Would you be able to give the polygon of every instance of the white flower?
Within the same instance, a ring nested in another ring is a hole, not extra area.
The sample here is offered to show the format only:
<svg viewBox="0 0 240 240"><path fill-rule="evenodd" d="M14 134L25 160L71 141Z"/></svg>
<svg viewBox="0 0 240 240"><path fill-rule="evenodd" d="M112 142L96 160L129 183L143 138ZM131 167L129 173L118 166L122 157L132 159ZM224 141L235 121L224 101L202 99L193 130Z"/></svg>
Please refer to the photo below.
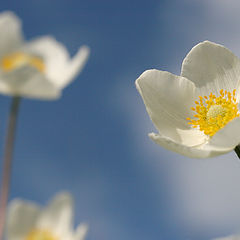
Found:
<svg viewBox="0 0 240 240"><path fill-rule="evenodd" d="M6 227L6 239L11 240L79 240L83 240L86 234L87 230L87 226L84 224L79 225L75 231L73 231L73 225L72 221L73 215L73 207L72 200L71 196L67 193L61 193L56 195L44 209L34 203L17 199L12 201L9 205L8 212Z"/></svg>
<svg viewBox="0 0 240 240"><path fill-rule="evenodd" d="M221 238L217 238L213 240L240 240L240 235L231 235L231 236Z"/></svg>
<svg viewBox="0 0 240 240"><path fill-rule="evenodd" d="M141 74L136 81L136 86L142 97L148 113L159 133L149 133L150 138L158 144L168 149L189 157L199 158L203 158L215 156L232 151L240 142L240 125L239 110L240 88L240 60L230 51L223 46L207 41L195 45L184 60L182 66L181 76L177 76L165 71L153 70L148 70Z"/></svg>
<svg viewBox="0 0 240 240"><path fill-rule="evenodd" d="M60 97L62 89L71 82L82 69L89 55L89 48L85 46L81 47L75 56L71 59L65 47L50 36L45 36L26 42L23 39L23 35L21 29L21 20L11 12L7 11L0 14L0 30L1 34L0 43L0 92L9 95L43 99L55 99Z"/></svg>

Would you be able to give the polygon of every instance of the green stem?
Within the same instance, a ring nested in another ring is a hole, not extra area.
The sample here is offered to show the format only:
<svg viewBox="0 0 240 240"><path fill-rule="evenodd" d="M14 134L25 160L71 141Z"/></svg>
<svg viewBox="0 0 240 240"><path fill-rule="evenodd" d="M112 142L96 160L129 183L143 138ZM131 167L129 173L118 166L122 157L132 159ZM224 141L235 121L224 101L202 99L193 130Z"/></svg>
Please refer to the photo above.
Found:
<svg viewBox="0 0 240 240"><path fill-rule="evenodd" d="M240 160L240 145L237 145L234 150Z"/></svg>
<svg viewBox="0 0 240 240"><path fill-rule="evenodd" d="M21 98L16 96L12 98L12 101L9 116L7 133L5 145L4 159L3 164L2 179L0 197L0 240L4 239L3 238L3 234L6 215L7 204L8 200L8 195L10 183L11 168L12 162L13 149L14 145L15 133L17 118L20 101Z"/></svg>

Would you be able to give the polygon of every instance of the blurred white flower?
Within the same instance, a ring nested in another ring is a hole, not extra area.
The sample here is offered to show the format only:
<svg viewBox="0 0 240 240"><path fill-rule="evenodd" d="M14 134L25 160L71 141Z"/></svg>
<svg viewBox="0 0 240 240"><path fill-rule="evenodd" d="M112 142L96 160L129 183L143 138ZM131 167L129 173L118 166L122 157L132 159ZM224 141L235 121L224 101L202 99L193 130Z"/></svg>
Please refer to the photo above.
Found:
<svg viewBox="0 0 240 240"><path fill-rule="evenodd" d="M12 201L9 205L8 212L6 227L6 239L11 240L78 240L83 240L86 234L87 230L87 224L82 224L77 227L76 231L73 231L73 205L71 196L67 193L61 193L56 195L44 209L34 203L17 199Z"/></svg>
<svg viewBox="0 0 240 240"><path fill-rule="evenodd" d="M217 238L213 240L240 240L240 235L231 235L231 236L221 238Z"/></svg>
<svg viewBox="0 0 240 240"><path fill-rule="evenodd" d="M23 39L23 35L21 29L21 21L14 13L7 11L0 14L0 30L1 34L0 43L0 92L9 95L43 99L55 99L60 97L62 89L71 82L82 69L89 55L89 48L86 46L82 46L78 51L76 55L71 59L67 50L63 45L50 36L45 36L26 42Z"/></svg>
<svg viewBox="0 0 240 240"><path fill-rule="evenodd" d="M230 51L223 46L207 41L205 41L195 46L188 54L184 60L182 66L181 76L177 76L165 71L153 70L148 70L141 74L136 81L136 86L142 97L148 113L159 133L149 133L150 138L158 144L168 149L189 157L202 158L210 157L222 154L233 150L240 142L240 127L239 108L240 88L240 60Z"/></svg>

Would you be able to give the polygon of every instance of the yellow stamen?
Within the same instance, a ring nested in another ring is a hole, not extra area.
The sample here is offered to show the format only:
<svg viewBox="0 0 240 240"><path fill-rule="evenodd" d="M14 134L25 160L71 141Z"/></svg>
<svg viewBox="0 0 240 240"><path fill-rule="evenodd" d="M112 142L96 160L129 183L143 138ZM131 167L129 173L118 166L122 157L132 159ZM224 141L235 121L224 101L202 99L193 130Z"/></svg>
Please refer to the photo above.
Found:
<svg viewBox="0 0 240 240"><path fill-rule="evenodd" d="M46 230L41 230L35 229L31 231L24 240L58 240L58 238L57 238L50 232Z"/></svg>
<svg viewBox="0 0 240 240"><path fill-rule="evenodd" d="M220 92L220 96L217 97L211 93L208 98L207 96L199 96L200 102L195 101L196 107L191 109L198 114L193 115L197 119L191 119L187 118L189 124L191 124L193 128L197 128L202 131L208 136L212 136L220 129L224 127L227 123L235 118L240 116L238 108L238 104L235 97L236 93L236 89L234 89L232 93L222 90Z"/></svg>
<svg viewBox="0 0 240 240"><path fill-rule="evenodd" d="M5 55L0 61L0 67L3 71L8 72L9 72L23 66L24 65L29 65L37 69L38 71L43 72L45 71L45 66L43 61L41 58L34 56L21 52L17 52L7 55Z"/></svg>

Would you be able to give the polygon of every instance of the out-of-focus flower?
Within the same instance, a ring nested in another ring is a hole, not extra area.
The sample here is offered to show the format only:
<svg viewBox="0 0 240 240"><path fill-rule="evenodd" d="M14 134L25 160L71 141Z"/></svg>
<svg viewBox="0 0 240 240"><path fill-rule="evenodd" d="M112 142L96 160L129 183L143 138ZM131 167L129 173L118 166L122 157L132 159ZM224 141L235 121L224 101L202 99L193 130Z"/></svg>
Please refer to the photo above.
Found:
<svg viewBox="0 0 240 240"><path fill-rule="evenodd" d="M7 221L6 226L6 239L11 240L79 240L83 240L86 234L87 230L86 224L82 224L77 227L76 231L73 231L73 205L71 196L67 193L61 193L56 195L44 209L34 203L17 199L12 201L9 205Z"/></svg>
<svg viewBox="0 0 240 240"><path fill-rule="evenodd" d="M216 240L240 240L240 235L232 235L230 236L221 238L213 239Z"/></svg>
<svg viewBox="0 0 240 240"><path fill-rule="evenodd" d="M189 157L202 158L216 156L233 150L240 142L240 120L239 116L240 80L240 60L230 51L223 46L207 41L195 45L184 60L182 66L181 76L177 76L165 71L153 70L148 70L141 74L136 81L136 86L141 95L146 106L147 111L156 127L159 133L149 133L150 138L158 144L168 149Z"/></svg>
<svg viewBox="0 0 240 240"><path fill-rule="evenodd" d="M89 48L83 45L78 51L76 55L71 59L67 50L63 45L50 36L46 36L34 39L28 42L24 41L21 29L21 21L14 13L7 11L0 14L0 30L1 34L0 43L0 92L9 95L43 99L55 99L60 97L62 89L71 82L82 69L89 55Z"/></svg>

